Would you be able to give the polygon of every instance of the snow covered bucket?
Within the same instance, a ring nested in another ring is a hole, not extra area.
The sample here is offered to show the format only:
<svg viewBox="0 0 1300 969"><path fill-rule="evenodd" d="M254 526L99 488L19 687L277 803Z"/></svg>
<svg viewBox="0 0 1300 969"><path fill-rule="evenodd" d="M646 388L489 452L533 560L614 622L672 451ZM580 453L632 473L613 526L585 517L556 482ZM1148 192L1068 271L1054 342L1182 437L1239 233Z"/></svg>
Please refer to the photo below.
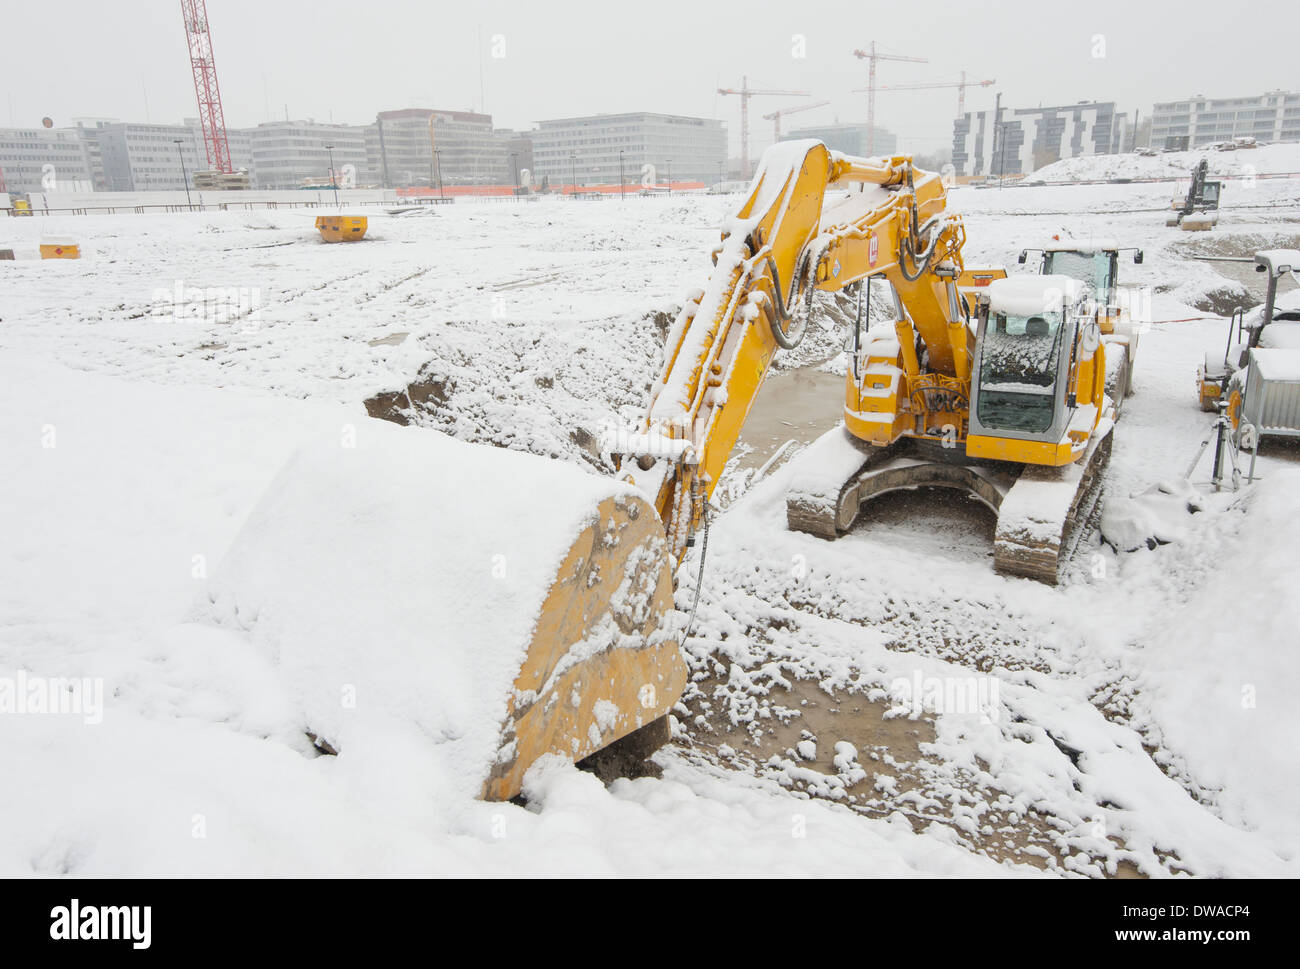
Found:
<svg viewBox="0 0 1300 969"><path fill-rule="evenodd" d="M1210 231L1218 220L1218 212L1198 212L1183 216L1179 224L1183 231Z"/></svg>
<svg viewBox="0 0 1300 969"><path fill-rule="evenodd" d="M366 421L300 450L279 474L249 517L212 580L209 593L215 619L240 629L269 655L306 731L346 758L403 735L429 751L447 795L505 800L519 793L524 772L542 754L557 753L577 761L666 714L683 690L687 673L679 650L666 545L655 510L634 489L560 462L455 440L436 431Z"/></svg>

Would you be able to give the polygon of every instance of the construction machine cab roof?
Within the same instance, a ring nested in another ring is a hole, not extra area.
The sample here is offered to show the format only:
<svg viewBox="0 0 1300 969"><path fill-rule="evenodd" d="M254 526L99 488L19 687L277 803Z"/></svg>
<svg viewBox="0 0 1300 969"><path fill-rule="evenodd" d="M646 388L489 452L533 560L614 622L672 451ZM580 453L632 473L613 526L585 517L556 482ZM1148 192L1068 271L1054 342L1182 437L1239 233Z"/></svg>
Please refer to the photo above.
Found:
<svg viewBox="0 0 1300 969"><path fill-rule="evenodd" d="M1063 251L1084 253L1115 252L1121 250L1117 240L1106 238L1099 238L1085 241L1076 239L1055 240L1044 247L1044 252L1054 252Z"/></svg>
<svg viewBox="0 0 1300 969"><path fill-rule="evenodd" d="M1045 309L1060 312L1062 305L1070 306L1084 294L1084 284L1074 277L1064 274L1026 275L1022 274L993 280L985 287L981 297L987 301L991 313L1019 317L1029 317L1041 314Z"/></svg>
<svg viewBox="0 0 1300 969"><path fill-rule="evenodd" d="M1065 403L1070 354L1061 350L1070 342L1078 313L1074 312L1086 289L1077 279L1063 275L1020 275L992 281L981 298L982 310L978 324L979 355L972 381L972 426L980 431L1033 440L1059 440L1070 415Z"/></svg>
<svg viewBox="0 0 1300 969"><path fill-rule="evenodd" d="M1300 250L1288 249L1273 249L1256 252L1255 259L1257 272L1265 272L1275 278L1286 273L1300 271Z"/></svg>

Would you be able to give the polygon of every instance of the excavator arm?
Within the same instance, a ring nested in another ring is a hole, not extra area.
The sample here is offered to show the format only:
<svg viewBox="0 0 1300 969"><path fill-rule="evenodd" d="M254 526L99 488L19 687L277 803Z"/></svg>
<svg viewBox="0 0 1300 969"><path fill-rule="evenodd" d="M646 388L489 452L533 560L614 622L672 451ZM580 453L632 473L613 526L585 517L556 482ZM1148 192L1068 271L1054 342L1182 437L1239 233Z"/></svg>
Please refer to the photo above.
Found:
<svg viewBox="0 0 1300 969"><path fill-rule="evenodd" d="M970 336L955 302L964 233L959 217L945 214L946 191L938 174L913 170L910 158L858 159L831 152L820 141L794 141L777 144L766 152L744 203L724 227L707 286L688 297L667 337L663 368L653 386L641 433L633 437L620 459L623 477L651 495L666 529L671 555L679 562L692 538L777 350L797 347L806 328L814 290L838 291L869 276L884 275L893 283L909 316L897 323L909 375L920 381L920 366L915 349L918 334L926 350L928 368L958 382L969 381ZM827 208L827 192L848 189L845 199Z"/></svg>

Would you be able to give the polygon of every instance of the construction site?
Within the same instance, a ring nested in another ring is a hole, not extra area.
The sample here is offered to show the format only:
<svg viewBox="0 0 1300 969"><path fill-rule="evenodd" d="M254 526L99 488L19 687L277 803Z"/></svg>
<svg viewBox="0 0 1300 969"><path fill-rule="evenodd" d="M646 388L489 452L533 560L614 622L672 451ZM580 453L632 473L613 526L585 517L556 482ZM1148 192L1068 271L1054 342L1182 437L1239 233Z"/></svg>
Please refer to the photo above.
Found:
<svg viewBox="0 0 1300 969"><path fill-rule="evenodd" d="M231 160L203 2L181 3L206 151L200 174L162 201L17 196L0 222L0 535L0 772L40 783L0 802L0 873L7 875L839 875L1122 879L1295 877L1300 871L1300 792L1296 569L1300 527L1300 144L1238 139L1178 151L1128 150L1060 159L1016 178L959 178L875 145L877 61L911 61L862 36L839 45L868 111L859 154L783 134L795 115L830 103L809 85L717 87L740 123L738 179L610 169L542 184L527 173L492 193L341 185L333 162L301 206L252 189ZM966 103L994 80L928 81L892 66L888 81ZM749 156L759 119L774 137Z"/></svg>

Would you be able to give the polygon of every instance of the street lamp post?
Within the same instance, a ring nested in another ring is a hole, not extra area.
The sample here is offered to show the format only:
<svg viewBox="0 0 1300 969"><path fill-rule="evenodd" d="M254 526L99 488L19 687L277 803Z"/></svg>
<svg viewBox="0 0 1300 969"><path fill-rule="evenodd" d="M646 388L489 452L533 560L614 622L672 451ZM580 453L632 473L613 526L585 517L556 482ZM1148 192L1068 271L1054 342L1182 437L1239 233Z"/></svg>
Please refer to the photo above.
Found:
<svg viewBox="0 0 1300 969"><path fill-rule="evenodd" d="M577 154L574 150L571 154L571 195L576 198L576 162Z"/></svg>
<svg viewBox="0 0 1300 969"><path fill-rule="evenodd" d="M186 193L187 199L187 208L192 208L192 205L188 180L188 175L186 170L181 147L182 143L182 139L173 139L174 144L176 144L182 169L182 178Z"/></svg>
<svg viewBox="0 0 1300 969"><path fill-rule="evenodd" d="M339 207L338 191L336 175L332 155L332 150L334 146L331 144L327 144L326 147L329 159L330 176L336 207Z"/></svg>
<svg viewBox="0 0 1300 969"><path fill-rule="evenodd" d="M437 171L437 177L439 196L441 199L443 196L443 182L441 177L440 154L442 149L435 149L434 153Z"/></svg>
<svg viewBox="0 0 1300 969"><path fill-rule="evenodd" d="M433 112L429 112L429 186L431 190L433 186L433 165L438 156L438 146L433 141ZM438 194L442 195L442 190L438 189ZM442 182L441 177L437 181Z"/></svg>
<svg viewBox="0 0 1300 969"><path fill-rule="evenodd" d="M620 198L622 201L625 197L624 157L624 151L620 149L619 154L620 186Z"/></svg>
<svg viewBox="0 0 1300 969"><path fill-rule="evenodd" d="M672 162L672 158L667 159L668 176L667 180L668 194L670 198L672 189L672 174L671 170Z"/></svg>
<svg viewBox="0 0 1300 969"><path fill-rule="evenodd" d="M518 152L511 152L510 154L514 187L514 193L517 197L520 194L519 189L520 187L517 160L518 156Z"/></svg>

